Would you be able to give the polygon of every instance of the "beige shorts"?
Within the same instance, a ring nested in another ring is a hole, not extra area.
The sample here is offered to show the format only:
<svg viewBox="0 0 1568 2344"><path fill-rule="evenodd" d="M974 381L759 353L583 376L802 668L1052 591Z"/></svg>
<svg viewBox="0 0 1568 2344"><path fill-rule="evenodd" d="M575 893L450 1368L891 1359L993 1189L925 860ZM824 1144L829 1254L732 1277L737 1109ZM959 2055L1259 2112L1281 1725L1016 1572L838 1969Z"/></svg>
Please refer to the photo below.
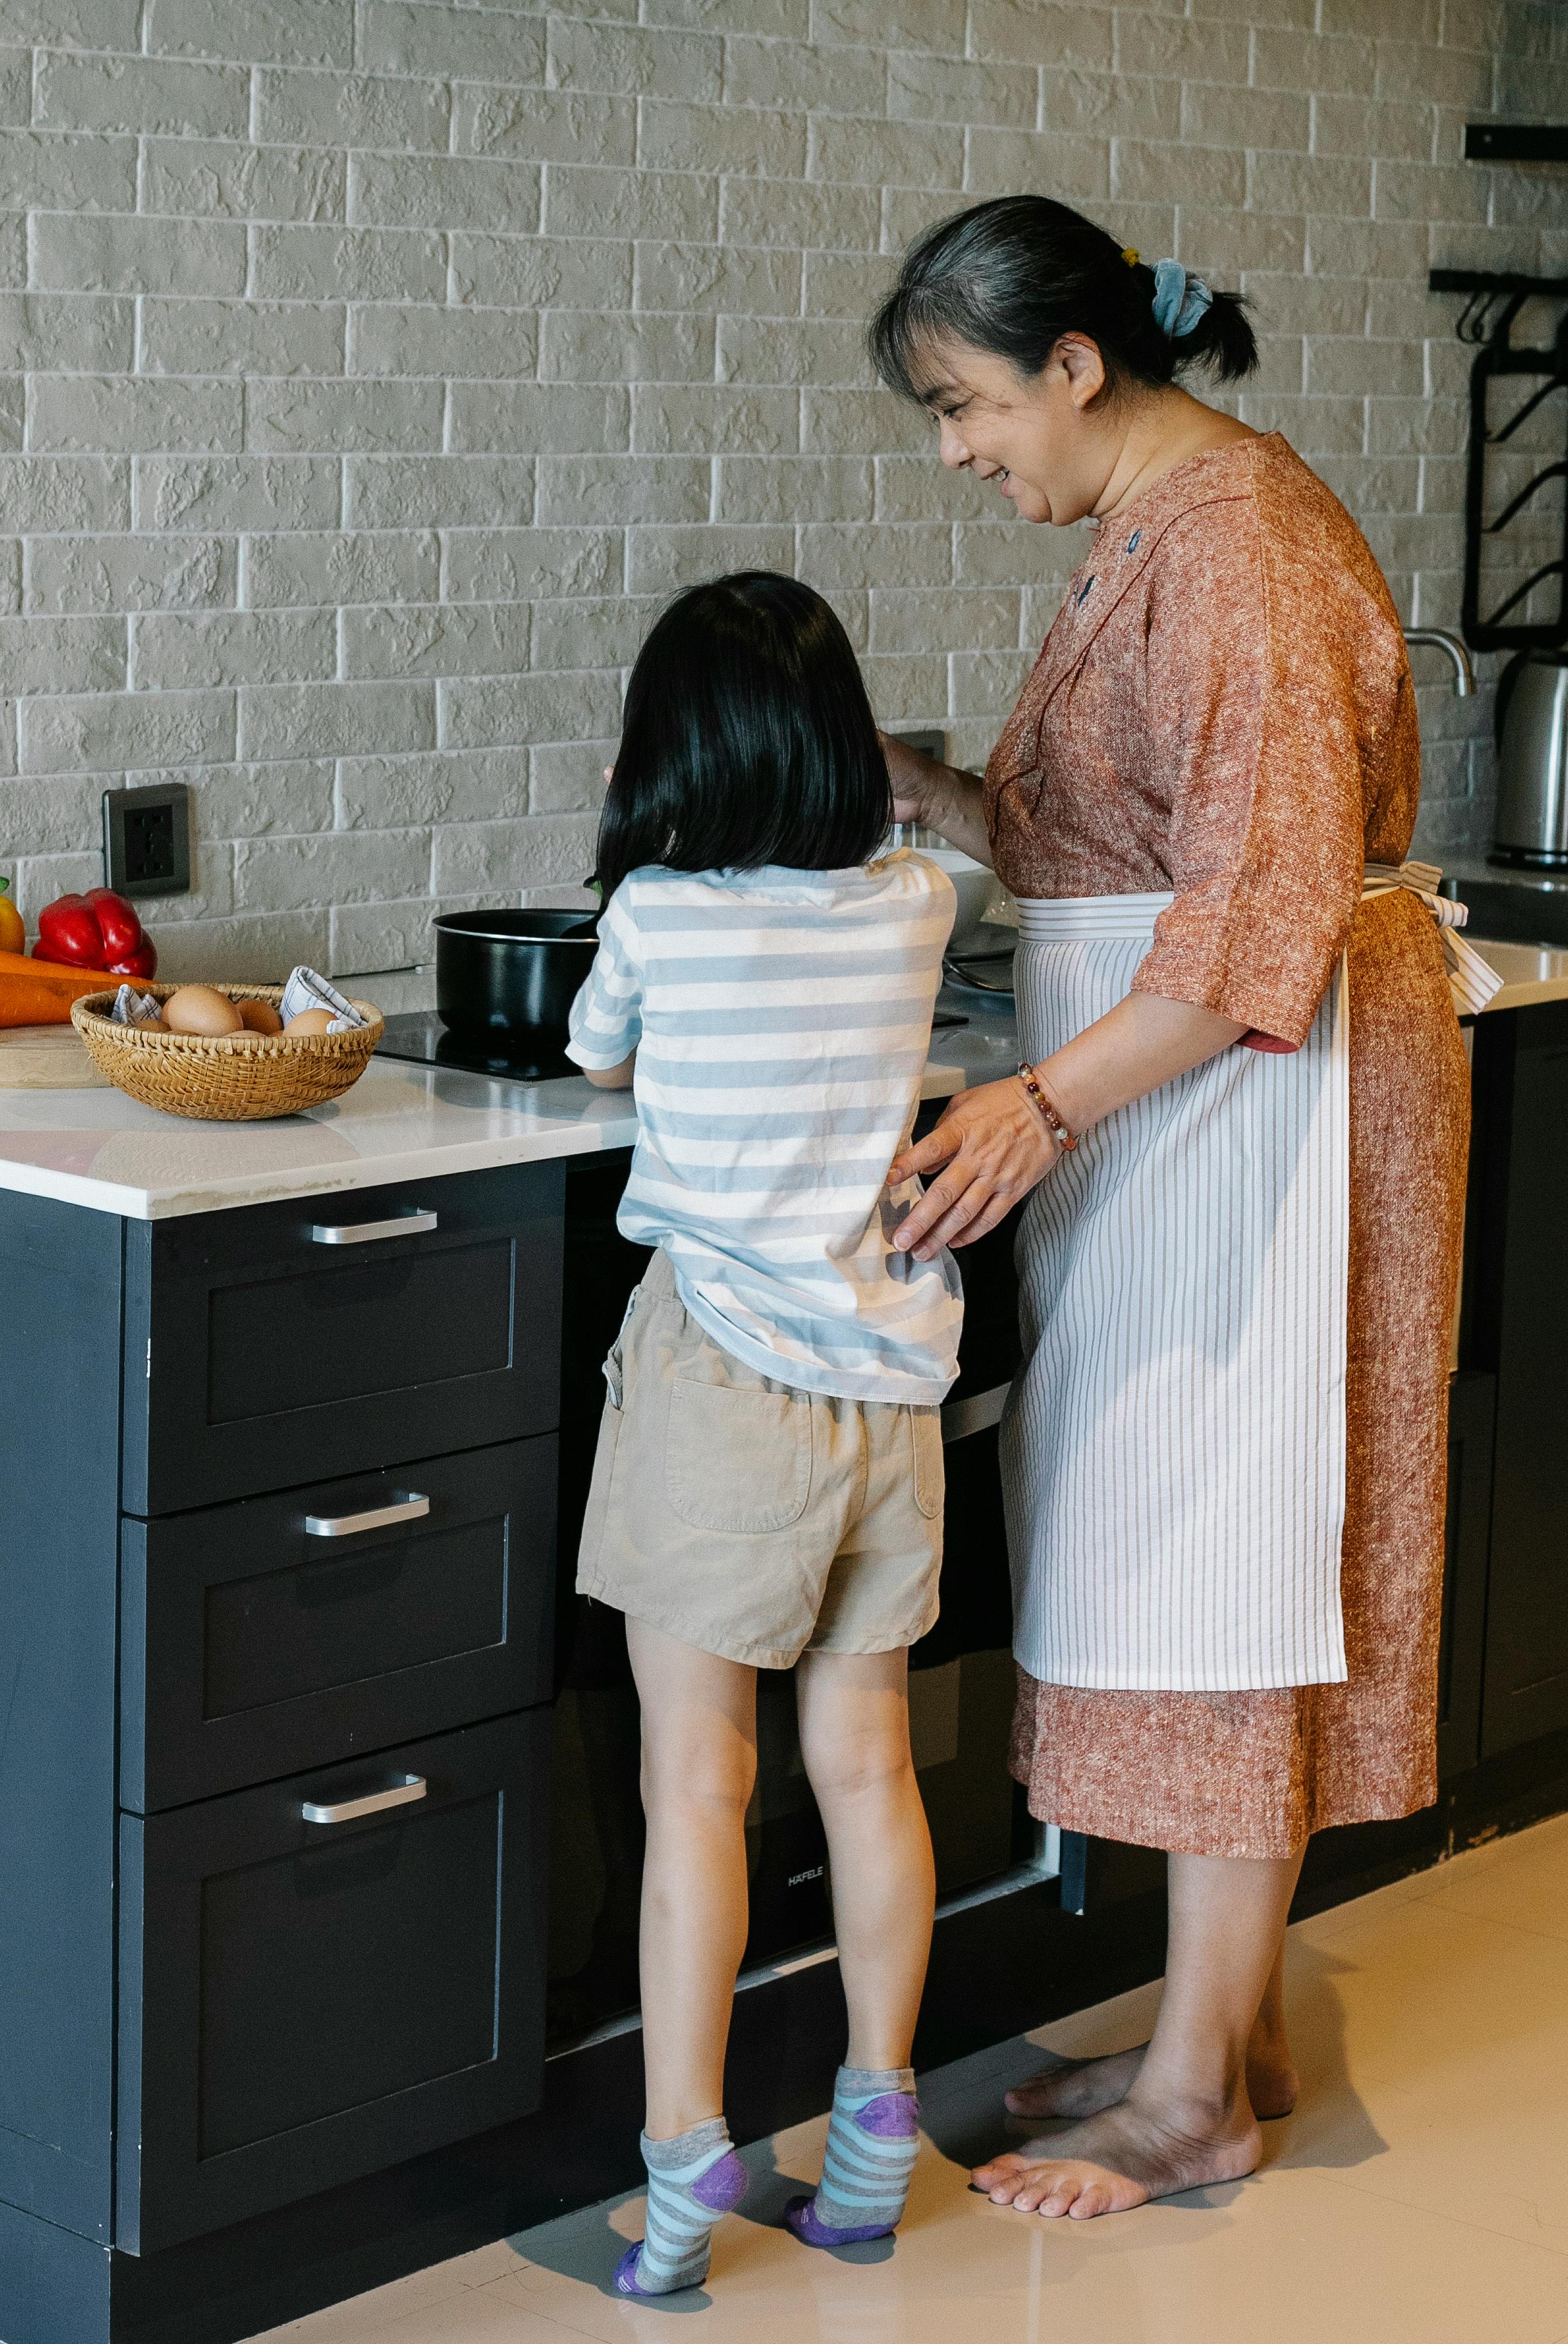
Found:
<svg viewBox="0 0 1568 2344"><path fill-rule="evenodd" d="M677 1296L668 1257L658 1251L640 1288L604 1370L611 1389L602 1425L579 1557L577 1590L708 1652L758 1667L791 1667L804 1649L871 1653L909 1646L937 1617L944 1490L940 1410L811 1394L769 1379L729 1356L689 1316Z"/></svg>

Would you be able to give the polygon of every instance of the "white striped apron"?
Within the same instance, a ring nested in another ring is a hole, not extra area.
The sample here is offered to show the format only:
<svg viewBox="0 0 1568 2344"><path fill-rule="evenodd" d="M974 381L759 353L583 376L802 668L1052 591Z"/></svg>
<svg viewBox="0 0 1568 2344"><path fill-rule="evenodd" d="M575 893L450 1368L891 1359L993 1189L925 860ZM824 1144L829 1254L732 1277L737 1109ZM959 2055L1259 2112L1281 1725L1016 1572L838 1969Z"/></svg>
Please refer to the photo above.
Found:
<svg viewBox="0 0 1568 2344"><path fill-rule="evenodd" d="M1018 1662L1041 1682L1086 1688L1230 1691L1342 1682L1347 1675L1340 1581L1345 1498L1345 1397L1349 1229L1349 1009L1344 955L1305 1044L1294 1054L1231 1047L1087 1130L1029 1198L1018 1246L1025 1358L1004 1415L1001 1440ZM1023 1050L1031 1064L1045 1059L1127 996L1168 894L1022 901L1015 979ZM1501 980L1454 933L1465 910L1438 896L1431 865L1367 866L1366 894L1408 887L1439 918L1457 1007L1478 1009Z"/></svg>

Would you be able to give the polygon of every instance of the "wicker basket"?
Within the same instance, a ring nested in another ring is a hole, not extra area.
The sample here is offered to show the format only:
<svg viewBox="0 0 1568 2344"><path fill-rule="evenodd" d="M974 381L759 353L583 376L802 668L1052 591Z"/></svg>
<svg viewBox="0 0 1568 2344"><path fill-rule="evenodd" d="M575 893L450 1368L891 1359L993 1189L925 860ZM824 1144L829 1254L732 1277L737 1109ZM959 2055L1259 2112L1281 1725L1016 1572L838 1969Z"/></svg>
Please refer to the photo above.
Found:
<svg viewBox="0 0 1568 2344"><path fill-rule="evenodd" d="M144 1104L181 1116L220 1121L278 1118L321 1105L345 1092L362 1074L383 1031L382 1015L365 1001L353 1004L369 1020L366 1026L334 1035L199 1036L166 1033L115 1023L108 1014L116 994L110 991L80 998L72 1006L72 1020L96 1066L114 1085ZM235 1001L259 1000L279 1005L282 987L223 984L213 988ZM177 987L137 981L137 990L165 1001Z"/></svg>

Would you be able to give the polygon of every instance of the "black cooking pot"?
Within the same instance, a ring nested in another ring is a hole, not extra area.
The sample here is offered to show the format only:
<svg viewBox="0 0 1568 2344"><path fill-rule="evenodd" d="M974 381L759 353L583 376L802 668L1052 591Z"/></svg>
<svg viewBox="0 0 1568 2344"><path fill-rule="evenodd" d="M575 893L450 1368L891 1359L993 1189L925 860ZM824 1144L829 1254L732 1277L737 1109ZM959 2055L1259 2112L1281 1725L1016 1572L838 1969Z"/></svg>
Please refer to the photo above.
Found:
<svg viewBox="0 0 1568 2344"><path fill-rule="evenodd" d="M588 975L597 948L596 916L568 911L495 910L447 914L435 919L437 1014L453 1032L532 1040L559 1046L566 1039L570 1005Z"/></svg>

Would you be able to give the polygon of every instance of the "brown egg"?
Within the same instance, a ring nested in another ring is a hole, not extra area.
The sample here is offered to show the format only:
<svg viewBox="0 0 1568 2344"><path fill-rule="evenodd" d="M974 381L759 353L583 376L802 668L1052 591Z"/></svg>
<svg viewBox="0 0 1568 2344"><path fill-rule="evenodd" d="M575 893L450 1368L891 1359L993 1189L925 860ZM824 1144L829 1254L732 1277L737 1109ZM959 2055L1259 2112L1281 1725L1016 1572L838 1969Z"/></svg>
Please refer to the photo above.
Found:
<svg viewBox="0 0 1568 2344"><path fill-rule="evenodd" d="M300 1037L326 1034L331 1025L332 1012L326 1007L312 1007L298 1014L284 1026L282 1030L285 1034Z"/></svg>
<svg viewBox="0 0 1568 2344"><path fill-rule="evenodd" d="M241 1030L243 1022L237 1005L225 995L209 985L191 985L177 988L164 1004L164 1020L169 1031L217 1039Z"/></svg>
<svg viewBox="0 0 1568 2344"><path fill-rule="evenodd" d="M282 1021L276 1007L271 1003L259 1000L242 1000L236 1005L245 1026L251 1031L264 1035L275 1035L282 1031Z"/></svg>

